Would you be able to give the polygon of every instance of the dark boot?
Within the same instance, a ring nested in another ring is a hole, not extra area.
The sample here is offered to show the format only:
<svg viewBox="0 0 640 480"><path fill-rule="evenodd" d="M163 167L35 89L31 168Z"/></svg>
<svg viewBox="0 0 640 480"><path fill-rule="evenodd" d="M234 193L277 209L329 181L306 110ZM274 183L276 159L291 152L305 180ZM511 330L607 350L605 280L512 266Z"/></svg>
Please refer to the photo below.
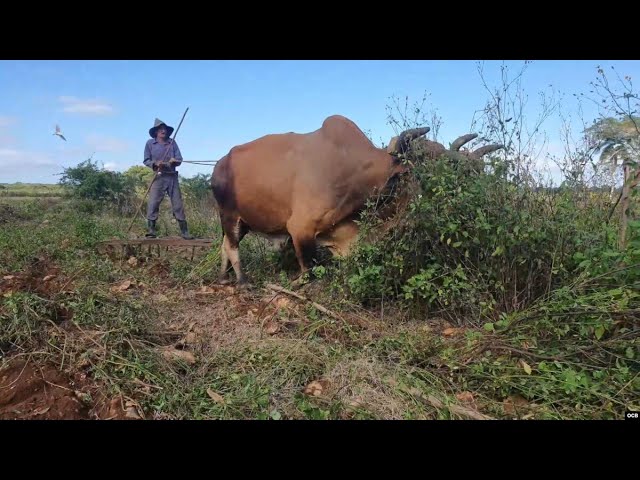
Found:
<svg viewBox="0 0 640 480"><path fill-rule="evenodd" d="M147 225L148 223L148 231L146 235L144 236L151 238L156 238L157 236L156 225L156 221L154 220L148 220Z"/></svg>
<svg viewBox="0 0 640 480"><path fill-rule="evenodd" d="M178 221L180 227L181 235L184 239L190 240L195 238L189 234L186 220L182 220L184 221Z"/></svg>

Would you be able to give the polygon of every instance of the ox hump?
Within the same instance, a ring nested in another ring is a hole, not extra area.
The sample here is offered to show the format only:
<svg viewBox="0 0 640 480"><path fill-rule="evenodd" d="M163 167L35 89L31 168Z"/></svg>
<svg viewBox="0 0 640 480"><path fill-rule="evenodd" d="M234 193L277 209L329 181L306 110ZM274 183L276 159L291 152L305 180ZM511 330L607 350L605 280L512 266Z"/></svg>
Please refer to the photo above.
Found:
<svg viewBox="0 0 640 480"><path fill-rule="evenodd" d="M321 130L330 138L339 143L346 142L351 143L356 141L365 143L368 145L372 145L369 139L356 124L355 122L341 115L333 115L326 118L323 122Z"/></svg>

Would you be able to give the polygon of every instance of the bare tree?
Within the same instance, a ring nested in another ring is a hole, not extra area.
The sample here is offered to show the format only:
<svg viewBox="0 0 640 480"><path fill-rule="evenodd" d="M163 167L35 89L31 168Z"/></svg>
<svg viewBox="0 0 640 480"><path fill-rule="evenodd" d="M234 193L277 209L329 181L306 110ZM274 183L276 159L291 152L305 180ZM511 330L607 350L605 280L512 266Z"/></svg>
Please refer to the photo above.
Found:
<svg viewBox="0 0 640 480"><path fill-rule="evenodd" d="M430 94L424 92L422 99L418 102L414 102L413 106L409 108L409 97L405 96L403 105L399 98L393 95L390 99L394 105L386 105L387 115L387 123L391 125L396 133L418 126L423 126L427 125L431 128L426 137L424 137L436 142L443 122L436 109L433 105L429 104L428 111L425 105Z"/></svg>
<svg viewBox="0 0 640 480"><path fill-rule="evenodd" d="M524 92L522 81L523 76L531 62L526 60L520 71L512 77L507 66L503 63L500 68L500 80L498 86L490 86L485 73L483 62L478 62L477 69L484 88L489 93L489 98L483 108L475 112L471 125L471 131L481 131L480 140L496 142L505 146L501 153L501 159L511 167L514 180L520 181L532 178L532 168L536 160L540 158L548 140L541 127L557 108L558 101L551 85L548 92L540 92L540 110L537 117L532 122L527 118L528 96Z"/></svg>
<svg viewBox="0 0 640 480"><path fill-rule="evenodd" d="M604 169L594 159L595 149L588 130L589 127L585 117L580 99L578 97L577 113L577 120L580 125L576 132L573 125L574 119L572 113L566 114L560 106L559 115L561 122L560 137L563 147L563 153L560 157L549 154L550 158L559 168L565 182L573 188L583 190L595 187L600 187L602 183L608 184L608 179L603 179Z"/></svg>

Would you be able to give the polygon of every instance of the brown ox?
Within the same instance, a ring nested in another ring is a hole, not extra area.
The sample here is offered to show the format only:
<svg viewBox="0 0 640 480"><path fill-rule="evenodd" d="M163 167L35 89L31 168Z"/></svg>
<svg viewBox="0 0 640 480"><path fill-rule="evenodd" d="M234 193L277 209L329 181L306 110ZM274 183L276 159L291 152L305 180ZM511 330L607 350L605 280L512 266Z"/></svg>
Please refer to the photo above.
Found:
<svg viewBox="0 0 640 480"><path fill-rule="evenodd" d="M390 181L409 168L401 162L400 155L407 152L410 141L427 134L429 127L408 130L393 138L386 149L376 147L352 121L342 116L336 115L327 118L319 129L306 134L290 133L266 135L251 142L235 147L217 162L212 175L211 186L217 203L224 236L222 246L220 283L228 282L228 266L231 261L239 285L248 282L240 263L239 242L250 231L275 239L291 238L302 274L311 268L317 245L327 246L334 255L346 255L357 237L358 229L355 219L371 195L382 192L390 185ZM420 138L428 154L438 155L446 152L442 145ZM478 158L501 147L493 145L464 155L473 158ZM456 151L476 135L468 135L453 142L451 150Z"/></svg>

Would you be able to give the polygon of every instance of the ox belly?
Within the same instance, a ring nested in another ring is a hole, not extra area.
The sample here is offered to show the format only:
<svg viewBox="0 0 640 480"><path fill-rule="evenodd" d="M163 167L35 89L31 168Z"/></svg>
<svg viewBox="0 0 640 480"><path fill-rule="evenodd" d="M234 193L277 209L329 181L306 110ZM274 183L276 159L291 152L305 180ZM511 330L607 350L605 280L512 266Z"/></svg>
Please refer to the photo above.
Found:
<svg viewBox="0 0 640 480"><path fill-rule="evenodd" d="M357 240L359 231L358 226L353 220L345 220L337 225L329 231L317 233L316 237L317 245L328 248L335 257L345 257L350 253L353 246ZM289 234L270 234L257 231L251 231L256 235L269 241L271 245L271 250L276 251L281 250L292 240Z"/></svg>

